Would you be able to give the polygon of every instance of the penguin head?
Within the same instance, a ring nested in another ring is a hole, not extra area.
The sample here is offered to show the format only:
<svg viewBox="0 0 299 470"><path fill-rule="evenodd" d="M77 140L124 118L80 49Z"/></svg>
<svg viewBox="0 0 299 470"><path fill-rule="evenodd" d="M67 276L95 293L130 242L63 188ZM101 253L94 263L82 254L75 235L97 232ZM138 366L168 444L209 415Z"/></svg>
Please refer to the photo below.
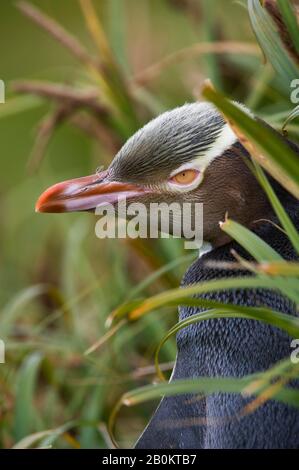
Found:
<svg viewBox="0 0 299 470"><path fill-rule="evenodd" d="M165 203L170 204L177 203L176 207L182 208L186 202L191 206L190 217L194 223L196 203L203 204L203 236L204 240L216 245L222 244L227 239L219 229L219 222L223 220L226 214L244 224L248 225L261 214L260 207L265 207L265 198L254 177L246 164L248 154L229 125L212 104L198 103L187 104L162 114L148 123L134 134L123 146L105 171L98 171L93 175L66 181L52 186L41 195L36 204L36 212L57 212L90 211L106 204L116 205L121 199L126 199L126 203L135 202L144 204L147 209L153 204ZM169 233L173 233L173 217L169 229Z"/></svg>

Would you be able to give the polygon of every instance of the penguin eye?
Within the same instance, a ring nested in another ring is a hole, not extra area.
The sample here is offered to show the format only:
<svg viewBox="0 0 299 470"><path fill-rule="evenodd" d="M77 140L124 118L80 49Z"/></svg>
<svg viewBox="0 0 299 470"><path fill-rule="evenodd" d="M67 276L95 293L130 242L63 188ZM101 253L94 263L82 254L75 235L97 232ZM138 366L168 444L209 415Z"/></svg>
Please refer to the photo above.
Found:
<svg viewBox="0 0 299 470"><path fill-rule="evenodd" d="M197 177L199 173L199 171L194 169L186 169L177 174L171 178L171 182L173 182L180 185L188 185L192 183Z"/></svg>

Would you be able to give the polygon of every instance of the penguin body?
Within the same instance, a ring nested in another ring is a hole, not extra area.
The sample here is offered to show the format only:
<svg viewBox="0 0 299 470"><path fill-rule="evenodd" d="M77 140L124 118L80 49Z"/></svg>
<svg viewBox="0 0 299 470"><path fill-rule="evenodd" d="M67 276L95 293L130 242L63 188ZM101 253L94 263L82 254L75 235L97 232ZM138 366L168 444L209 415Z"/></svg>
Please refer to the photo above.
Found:
<svg viewBox="0 0 299 470"><path fill-rule="evenodd" d="M254 411L243 416L242 412L252 399L244 397L240 394L216 393L206 397L197 398L191 395L164 397L150 423L137 443L135 448L226 449L299 449L299 409L271 400ZM180 331L177 337L177 359L171 380L187 378L214 377L240 377L264 371L278 362L289 357L292 351L291 344L292 338L283 331L268 324L257 321L238 318L219 318L196 323ZM295 304L278 292L261 289L238 289L229 291L217 292L201 295L199 297L215 301L250 307L266 307L289 315L298 316ZM183 287L201 282L238 276L250 275L247 271L231 271L206 267L209 261L235 261L231 253L232 249L246 259L253 260L236 241L212 250L195 261L187 271L182 282ZM263 222L260 227L253 230L286 260L298 260L297 256L288 238L269 222ZM299 228L298 202L288 196L289 214ZM204 310L197 307L180 307L180 321ZM272 221L278 223L273 214ZM293 385L299 388L297 382Z"/></svg>

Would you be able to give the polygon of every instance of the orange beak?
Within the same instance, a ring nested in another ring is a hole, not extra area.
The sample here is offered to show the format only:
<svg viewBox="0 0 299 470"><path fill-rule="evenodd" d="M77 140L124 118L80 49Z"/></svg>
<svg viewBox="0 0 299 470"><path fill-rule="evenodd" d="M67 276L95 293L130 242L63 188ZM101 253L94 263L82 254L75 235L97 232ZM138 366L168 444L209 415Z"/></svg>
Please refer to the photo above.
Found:
<svg viewBox="0 0 299 470"><path fill-rule="evenodd" d="M55 213L79 211L86 211L93 210L100 205L114 204L126 198L131 198L146 193L146 189L130 184L118 182L104 181L108 172L104 172L59 183L52 186L42 193L37 202L35 208L36 212L44 212Z"/></svg>

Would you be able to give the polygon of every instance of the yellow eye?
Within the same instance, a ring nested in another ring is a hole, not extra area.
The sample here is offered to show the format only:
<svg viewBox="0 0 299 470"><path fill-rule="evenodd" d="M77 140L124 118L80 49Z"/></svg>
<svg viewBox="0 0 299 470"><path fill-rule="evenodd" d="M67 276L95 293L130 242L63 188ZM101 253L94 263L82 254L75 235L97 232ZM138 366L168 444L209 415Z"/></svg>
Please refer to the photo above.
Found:
<svg viewBox="0 0 299 470"><path fill-rule="evenodd" d="M191 169L186 169L177 174L171 178L171 181L181 185L186 185L190 184L195 180L199 173L197 170Z"/></svg>

